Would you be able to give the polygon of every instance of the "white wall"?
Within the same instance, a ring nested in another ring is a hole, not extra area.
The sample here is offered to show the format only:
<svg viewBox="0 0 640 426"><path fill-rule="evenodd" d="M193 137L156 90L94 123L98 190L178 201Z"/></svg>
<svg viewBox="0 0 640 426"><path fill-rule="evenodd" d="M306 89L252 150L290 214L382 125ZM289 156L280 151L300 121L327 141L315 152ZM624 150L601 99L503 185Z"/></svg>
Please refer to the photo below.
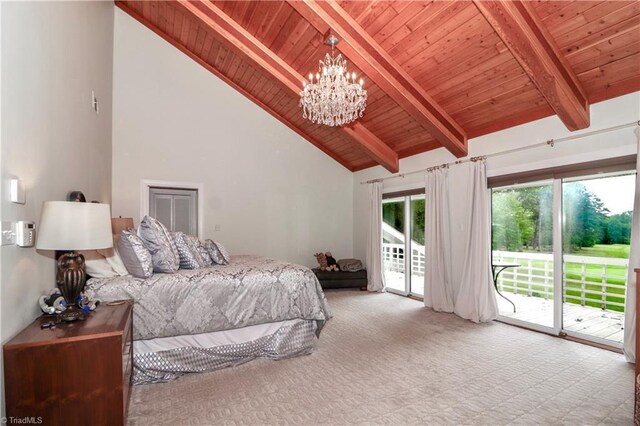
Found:
<svg viewBox="0 0 640 426"><path fill-rule="evenodd" d="M3 2L1 18L1 165L2 178L1 205L2 221L31 220L38 222L42 203L47 200L64 200L69 190L82 190L89 199L109 203L111 196L111 99L112 90L113 2ZM1 339L3 344L40 314L37 299L45 290L55 287L55 267L51 252L36 252L35 248L20 248L14 245L1 247L1 280L0 285ZM27 202L23 205L9 203L7 187L10 176L18 176L26 184ZM90 96L94 89L100 102L100 114L96 116L91 107ZM4 396L0 395L4 417Z"/></svg>
<svg viewBox="0 0 640 426"><path fill-rule="evenodd" d="M314 251L329 250L338 258L352 256L353 217L352 212L352 173L330 158L215 76L123 12L115 9L114 73L113 168L113 214L134 217L136 225L140 218L140 183L142 179L204 183L205 222L204 237L219 240L234 254L256 254L274 257L310 266L315 264ZM213 232L215 223L221 226L220 232Z"/></svg>
<svg viewBox="0 0 640 426"><path fill-rule="evenodd" d="M632 127L621 130L557 144L552 148L547 146L487 159L487 175L492 176L559 165L609 158L636 153L636 140ZM491 154L551 140L571 135L558 118L553 116L473 139L469 141L469 157ZM640 91L632 94L591 105L591 128L572 133L577 134L640 120ZM454 236L452 243L453 260L463 258L467 232L464 215L459 206L464 206L467 193L468 164L450 166L450 180L451 225ZM368 184L360 185L361 181L388 176L389 172L380 167L375 167L354 174L354 257L365 259L369 216L368 207ZM442 148L400 160L400 174L455 161L454 156ZM424 173L384 181L384 193L424 186ZM454 268L454 284L460 280L461 268Z"/></svg>

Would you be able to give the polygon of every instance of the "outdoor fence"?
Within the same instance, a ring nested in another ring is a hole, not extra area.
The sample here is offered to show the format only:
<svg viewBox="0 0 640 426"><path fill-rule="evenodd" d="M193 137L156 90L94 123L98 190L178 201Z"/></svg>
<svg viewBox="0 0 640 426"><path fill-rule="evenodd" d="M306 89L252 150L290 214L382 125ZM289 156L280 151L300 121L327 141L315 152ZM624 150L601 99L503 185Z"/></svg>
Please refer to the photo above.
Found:
<svg viewBox="0 0 640 426"><path fill-rule="evenodd" d="M628 259L567 255L563 255L563 278L564 283L563 298L564 302L623 312L625 303L625 291L627 278L628 264ZM498 282L498 288L503 291L548 299L553 299L553 254L511 252L493 251L494 261L500 261L518 263L520 267L507 269L501 273Z"/></svg>
<svg viewBox="0 0 640 426"><path fill-rule="evenodd" d="M628 259L568 255L564 255L563 276L564 283L563 302L623 312L625 303L625 295L628 267ZM512 262L522 265L519 267L506 269L500 274L498 285L499 291L549 299L554 299L553 276L553 253L534 253L493 251L494 261ZM405 273L405 244L383 243L383 264L385 270L401 273ZM412 275L424 276L425 269L425 247L413 244L411 252L412 260Z"/></svg>

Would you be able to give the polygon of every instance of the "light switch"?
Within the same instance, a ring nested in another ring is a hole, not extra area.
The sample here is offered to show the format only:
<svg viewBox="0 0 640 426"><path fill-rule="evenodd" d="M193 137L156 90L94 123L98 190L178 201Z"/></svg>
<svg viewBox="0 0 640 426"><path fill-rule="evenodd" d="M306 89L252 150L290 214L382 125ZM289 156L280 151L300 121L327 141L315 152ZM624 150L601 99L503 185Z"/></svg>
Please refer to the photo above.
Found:
<svg viewBox="0 0 640 426"><path fill-rule="evenodd" d="M13 178L10 182L10 201L14 203L25 204L26 198L24 182L17 178Z"/></svg>

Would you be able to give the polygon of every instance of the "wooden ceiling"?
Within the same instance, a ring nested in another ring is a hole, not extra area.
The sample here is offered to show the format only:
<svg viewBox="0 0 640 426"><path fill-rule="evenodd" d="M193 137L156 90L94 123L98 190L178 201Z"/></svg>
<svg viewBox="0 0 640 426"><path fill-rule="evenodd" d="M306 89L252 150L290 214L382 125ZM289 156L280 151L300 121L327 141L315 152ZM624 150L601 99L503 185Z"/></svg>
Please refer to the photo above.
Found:
<svg viewBox="0 0 640 426"><path fill-rule="evenodd" d="M556 114L570 131L589 127L589 104L640 90L640 1L564 1L510 2L488 1L198 1L182 0L178 1L116 1L116 5L222 79L352 172L380 164L392 172L398 172L398 159L444 146L458 158L467 155L467 139ZM330 50L323 42L329 30L342 40L336 48L347 57L349 70L364 78L369 100L363 117L348 126L333 128L303 120L298 98L304 76L318 71L318 61Z"/></svg>

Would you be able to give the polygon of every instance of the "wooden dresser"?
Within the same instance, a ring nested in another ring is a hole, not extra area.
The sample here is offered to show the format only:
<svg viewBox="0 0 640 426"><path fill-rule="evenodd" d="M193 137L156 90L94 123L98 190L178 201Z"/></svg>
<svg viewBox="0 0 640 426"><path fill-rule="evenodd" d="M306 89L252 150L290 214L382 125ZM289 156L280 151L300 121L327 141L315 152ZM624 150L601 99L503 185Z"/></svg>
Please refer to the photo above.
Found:
<svg viewBox="0 0 640 426"><path fill-rule="evenodd" d="M3 347L6 403L6 417L40 419L42 424L57 424L80 425L89 424L122 425L126 423L133 359L132 336L132 301L124 301L119 304L109 305L102 304L83 321L59 324L53 329L41 329L39 325L49 321L43 317L37 319Z"/></svg>

